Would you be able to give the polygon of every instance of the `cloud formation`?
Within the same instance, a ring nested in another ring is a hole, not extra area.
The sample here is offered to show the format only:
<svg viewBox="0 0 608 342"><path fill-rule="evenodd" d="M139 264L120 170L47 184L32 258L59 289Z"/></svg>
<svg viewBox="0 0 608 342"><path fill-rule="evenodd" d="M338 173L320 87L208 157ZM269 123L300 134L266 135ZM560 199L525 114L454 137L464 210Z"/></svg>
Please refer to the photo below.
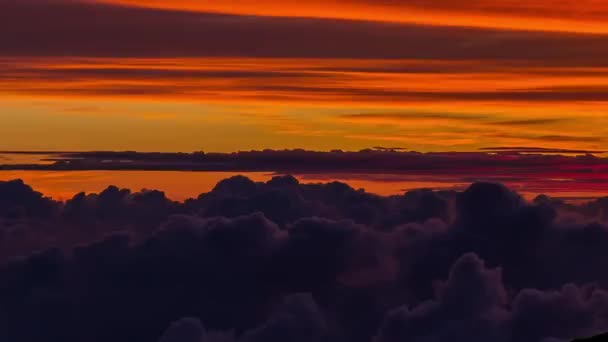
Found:
<svg viewBox="0 0 608 342"><path fill-rule="evenodd" d="M317 0L303 2L294 0L281 1L275 0L241 0L236 3L232 2L218 1L210 3L203 3L193 0L179 0L175 1L161 0L146 1L142 0L99 0L99 2L190 11L246 14L270 16L334 18L402 23L509 29L513 30L569 32L602 34L608 32L604 22L608 15L608 8L602 1L588 0L581 3L571 0L556 2L543 0L532 3L521 3L508 0L484 0L467 3L451 0L443 0L435 1L431 4L423 0L401 0L386 2L380 2L368 0L349 0L329 3Z"/></svg>
<svg viewBox="0 0 608 342"><path fill-rule="evenodd" d="M607 203L604 198L578 206L543 196L530 203L500 184L475 182L465 192L418 190L399 196L383 197L361 192L340 183L305 185L286 175L260 184L241 176L221 181L212 192L182 203L172 202L156 192L135 193L111 187L99 194L79 195L66 203L51 201L19 181L0 183L2 247L4 255L0 273L0 338L15 341L49 340L200 342L342 341L346 342L447 341L452 340L521 342L566 341L608 330L608 279L603 271L608 265L605 250L608 246ZM5 246L13 246L10 256ZM34 236L38 245L31 245Z"/></svg>

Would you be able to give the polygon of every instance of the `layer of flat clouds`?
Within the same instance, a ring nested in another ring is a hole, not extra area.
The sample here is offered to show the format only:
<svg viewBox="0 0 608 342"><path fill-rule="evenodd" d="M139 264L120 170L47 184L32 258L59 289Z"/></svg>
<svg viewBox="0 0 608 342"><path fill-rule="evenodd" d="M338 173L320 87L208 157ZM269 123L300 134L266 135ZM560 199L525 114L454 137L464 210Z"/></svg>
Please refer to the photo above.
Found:
<svg viewBox="0 0 608 342"><path fill-rule="evenodd" d="M503 64L490 62L474 65L444 62L434 67L435 71L427 71L429 62L422 59L405 61L367 60L363 61L324 59L309 60L293 59L215 58L194 59L168 58L161 59L113 58L5 58L0 59L0 90L12 95L95 98L100 97L115 99L128 98L149 99L154 98L177 101L234 103L239 102L281 102L326 104L347 103L412 106L424 104L444 105L457 102L473 104L480 103L500 103L534 105L551 105L553 110L560 110L558 104L565 103L579 111L590 103L603 103L607 100L608 86L604 75L605 68L598 68L599 74L578 76L576 67L564 68L571 71L571 75L555 75L553 67L532 67L525 65L513 65L505 70ZM562 111L561 115L572 117L575 114ZM401 66L411 71L390 69ZM356 71L357 66L368 69ZM461 71L452 72L456 66Z"/></svg>
<svg viewBox="0 0 608 342"><path fill-rule="evenodd" d="M551 64L606 65L604 57L608 49L605 36L498 31L447 27L387 24L325 19L255 17L144 9L58 0L39 2L3 0L0 5L5 17L0 24L0 37L3 43L2 56L137 56L141 57L178 56L221 56L339 58L409 58L440 59L549 60Z"/></svg>

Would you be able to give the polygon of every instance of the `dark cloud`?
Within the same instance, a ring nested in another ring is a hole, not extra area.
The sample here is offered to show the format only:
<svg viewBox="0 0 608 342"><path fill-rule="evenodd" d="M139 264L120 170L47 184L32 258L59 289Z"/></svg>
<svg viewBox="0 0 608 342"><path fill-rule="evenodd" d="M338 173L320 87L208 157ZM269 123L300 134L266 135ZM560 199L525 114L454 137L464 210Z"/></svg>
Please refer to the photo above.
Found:
<svg viewBox="0 0 608 342"><path fill-rule="evenodd" d="M6 56L133 56L147 57L206 56L295 57L396 58L453 59L541 60L559 64L581 65L605 65L606 39L603 35L585 35L498 31L461 28L390 24L354 21L303 18L278 18L247 16L236 16L123 7L64 0L36 1L3 0L0 4L4 16L0 26L0 39L3 43L2 54Z"/></svg>
<svg viewBox="0 0 608 342"><path fill-rule="evenodd" d="M463 184L481 181L503 182L509 186L524 187L525 195L563 191L573 192L571 197L589 197L589 194L608 191L608 183L602 173L608 169L607 159L599 156L603 151L530 147L507 147L488 147L481 152L450 152L424 153L392 149L370 149L354 152L337 150L329 152L298 150L270 150L229 153L149 153L127 152L57 152L54 156L45 159L49 164L14 164L0 165L1 170L34 170L57 171L113 170L192 171L266 172L280 174L293 174L302 179L313 180L353 179L374 182L414 182L427 181L444 184L439 188L463 190ZM272 218L281 222L280 216L291 217L297 213L301 215L314 209L295 192L286 192L275 187L271 192L280 192L283 197L274 204L265 204L264 197L268 193L258 194L259 198L249 202L243 201L224 207L208 207L209 213L215 212L219 215L235 214L247 207L262 210L264 204L274 213ZM233 186L220 184L220 188L245 190L250 191L257 187L244 180L242 185L237 183ZM162 196L154 192L145 196L151 200ZM565 187L565 181L576 183L577 187ZM365 215L366 209L352 211L358 215ZM296 179L288 179L288 183L297 183ZM170 210L169 206L158 210ZM374 205L372 200L368 206Z"/></svg>
<svg viewBox="0 0 608 342"><path fill-rule="evenodd" d="M241 339L242 342L278 342L282 341L305 342L320 342L325 341L327 327L322 313L312 297L307 294L298 294L287 297L284 301L266 323L256 329L246 332Z"/></svg>
<svg viewBox="0 0 608 342"><path fill-rule="evenodd" d="M20 180L13 180L15 181L0 182L0 217L14 218L17 219L22 217L39 218L48 218L52 216L55 210L56 205L50 198L46 198L40 193L35 191L29 186L25 184Z"/></svg>
<svg viewBox="0 0 608 342"><path fill-rule="evenodd" d="M483 147L481 152L436 152L424 153L391 149L387 150L335 151L327 152L300 150L278 150L244 151L232 153L206 153L202 152L186 153L95 152L56 152L54 156L45 160L56 162L51 164L11 165L1 165L2 169L10 170L163 170L202 171L269 171L298 174L313 173L356 173L412 174L420 175L426 172L437 175L442 174L467 173L472 176L488 165L500 166L503 173L512 169L522 170L533 166L536 173L549 172L557 172L561 169L566 169L570 172L590 167L605 167L607 158L592 156L605 152L601 151L531 147ZM506 152L514 154L507 158L503 155L487 152ZM561 136L566 140L570 136ZM572 153L578 156L567 156Z"/></svg>
<svg viewBox="0 0 608 342"><path fill-rule="evenodd" d="M539 141L550 142L594 142L603 142L605 137L597 136L583 136L561 135L542 135L535 138Z"/></svg>
<svg viewBox="0 0 608 342"><path fill-rule="evenodd" d="M608 292L601 290L567 285L556 291L523 290L510 300L498 269L487 269L483 262L475 254L466 254L455 262L451 270L447 281L442 285L437 298L420 304L412 309L405 307L397 309L389 314L379 334L378 341L384 342L399 341L514 341L529 342L558 340L564 341L605 328L607 323L604 309L608 298Z"/></svg>
<svg viewBox="0 0 608 342"><path fill-rule="evenodd" d="M540 118L538 119L531 119L513 120L497 122L495 123L496 125L517 126L527 127L530 126L542 126L569 121L569 119L563 118Z"/></svg>
<svg viewBox="0 0 608 342"><path fill-rule="evenodd" d="M513 147L503 146L501 147L489 147L481 148L482 151L495 152L523 153L547 153L556 154L554 153L563 154L601 154L607 152L605 151L583 150L569 149L541 148L543 147Z"/></svg>
<svg viewBox="0 0 608 342"><path fill-rule="evenodd" d="M184 318L172 324L168 329L163 335L159 341L160 342L198 342L205 341L206 337L206 332L199 319L193 318Z"/></svg>
<svg viewBox="0 0 608 342"><path fill-rule="evenodd" d="M413 309L405 307L399 308L389 313L379 333L377 340L381 342L414 341L509 341L504 325L508 315L506 311L507 295L502 283L499 270L486 270L481 260L473 254L468 254L456 261L437 299L422 303Z"/></svg>
<svg viewBox="0 0 608 342"><path fill-rule="evenodd" d="M413 121L423 119L436 119L443 120L466 121L480 121L487 120L488 116L465 114L436 113L422 112L412 112L410 113L406 112L404 113L369 113L347 114L341 115L341 118L352 120L374 120L381 119L379 120L404 121Z"/></svg>
<svg viewBox="0 0 608 342"><path fill-rule="evenodd" d="M507 126L520 126L524 127L535 126L543 126L568 121L568 119L562 118L549 118L529 119L515 120L493 121L491 115L466 114L462 113L443 113L421 112L397 112L393 113L367 113L347 114L341 115L341 118L357 121L362 121L385 120L389 122L409 122L414 123L418 120L435 119L439 121L450 121L475 122L481 124Z"/></svg>
<svg viewBox="0 0 608 342"><path fill-rule="evenodd" d="M557 134L549 135L518 133L492 133L485 136L489 137L507 139L523 140L541 143L556 143L554 142L563 143L601 143L606 139L600 135L583 135ZM597 152L603 153L603 151L599 151Z"/></svg>
<svg viewBox="0 0 608 342"><path fill-rule="evenodd" d="M608 338L608 334L604 334L600 335L597 335L597 336L586 339L577 339L573 342L600 342L604 341ZM547 342L560 342L559 340L555 339L555 341L552 340Z"/></svg>
<svg viewBox="0 0 608 342"><path fill-rule="evenodd" d="M449 102L457 100L466 101L507 101L540 102L590 101L605 101L608 93L608 88L603 86L589 87L584 86L578 87L563 87L557 86L540 89L532 88L523 88L519 90L500 90L494 91L474 90L440 91L385 89L370 89L351 87L326 87L315 85L269 85L259 84L254 88L272 94L282 94L288 98L288 93L308 93L341 97L351 97L358 100L373 101L381 100L386 101L426 101L431 100L439 102ZM244 84L242 90L249 89Z"/></svg>
<svg viewBox="0 0 608 342"><path fill-rule="evenodd" d="M571 19L573 14L580 11L585 13L585 18L601 20L606 16L606 8L602 6L594 7L592 11L572 7L575 1L567 0L559 3L549 4L544 2L522 3L514 3L508 0L481 0L464 4L457 0L438 0L433 3L432 9L442 12L446 11L460 13L464 12L485 15L494 15L530 18L538 18L540 13L543 14L542 18L557 18L562 19L566 18ZM386 4L389 4L397 9L402 8L413 8L423 10L428 10L428 3L424 0L392 0ZM375 5L378 4L371 0L350 0L354 3Z"/></svg>
<svg viewBox="0 0 608 342"><path fill-rule="evenodd" d="M542 196L530 203L503 185L477 182L462 192L421 190L387 198L369 194L341 183L301 184L292 176L282 176L261 184L239 176L220 182L213 191L182 203L172 202L157 191L133 192L110 187L99 194L79 195L64 203L50 200L20 182L0 183L1 208L25 207L16 217L11 210L0 212L2 259L0 270L0 338L20 342L49 341L254 342L295 341L300 342L485 341L524 342L568 341L578 336L590 336L608 330L608 278L604 271L608 266L608 227L603 223L608 209L605 198L578 205Z"/></svg>

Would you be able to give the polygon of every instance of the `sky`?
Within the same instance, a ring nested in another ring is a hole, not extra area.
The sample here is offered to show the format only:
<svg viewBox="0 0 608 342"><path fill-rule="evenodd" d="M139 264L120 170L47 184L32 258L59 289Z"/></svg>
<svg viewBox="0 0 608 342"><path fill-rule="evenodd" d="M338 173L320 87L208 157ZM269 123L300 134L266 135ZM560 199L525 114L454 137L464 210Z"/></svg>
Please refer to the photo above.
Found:
<svg viewBox="0 0 608 342"><path fill-rule="evenodd" d="M372 146L397 146L417 151L472 151L491 146L533 146L568 149L601 149L606 146L608 86L608 4L598 0L520 2L511 0L439 1L405 0L380 1L364 0L309 1L247 0L219 1L165 0L0 0L0 110L0 134L4 150L48 150L229 151L290 148L358 150Z"/></svg>
<svg viewBox="0 0 608 342"><path fill-rule="evenodd" d="M0 0L0 341L173 342L454 342L566 342L608 331L608 41L608 0Z"/></svg>

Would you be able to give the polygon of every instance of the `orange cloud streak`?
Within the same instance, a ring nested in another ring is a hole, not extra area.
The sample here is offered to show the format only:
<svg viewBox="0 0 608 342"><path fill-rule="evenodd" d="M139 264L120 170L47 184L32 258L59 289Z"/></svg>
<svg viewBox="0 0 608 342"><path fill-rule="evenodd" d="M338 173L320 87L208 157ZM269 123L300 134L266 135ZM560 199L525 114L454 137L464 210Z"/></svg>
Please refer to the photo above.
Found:
<svg viewBox="0 0 608 342"><path fill-rule="evenodd" d="M4 76L0 78L0 99L17 98L21 101L49 99L68 101L90 100L111 103L119 101L133 101L142 121L170 121L190 124L216 121L232 133L236 123L272 130L273 134L269 139L275 144L285 143L287 137L293 138L291 146L301 146L313 136L326 139L323 146L357 146L385 141L397 142L425 150L435 146L454 148L455 143L460 150L493 145L540 145L558 148L602 148L608 133L608 118L605 114L608 90L608 67L544 67L535 63L518 63L465 61L325 59L192 58L143 59L138 58L0 58ZM194 108L183 109L177 115L160 104L180 103L197 105L214 104L222 107L234 105L255 105L277 109L277 113L261 113L230 118L221 113L199 116ZM73 116L90 114L91 109L79 107ZM109 118L109 112L94 115Z"/></svg>
<svg viewBox="0 0 608 342"><path fill-rule="evenodd" d="M102 2L124 5L179 10L263 16L304 17L361 20L446 26L475 27L482 28L599 34L608 34L608 3L602 0L576 0L523 2L510 0L491 0L469 1L441 0L431 2L419 0L383 1L361 0L325 1L315 0L310 1L292 0L233 0L229 1L167 0L96 0Z"/></svg>
<svg viewBox="0 0 608 342"><path fill-rule="evenodd" d="M567 103L579 107L584 102L605 102L608 91L608 67L546 67L522 64L504 64L487 61L367 60L325 59L189 58L146 59L129 58L6 58L0 60L5 75L0 80L0 89L4 94L46 96L132 98L179 100L206 102L285 102L331 104L343 104L406 105L435 102L512 103Z"/></svg>

